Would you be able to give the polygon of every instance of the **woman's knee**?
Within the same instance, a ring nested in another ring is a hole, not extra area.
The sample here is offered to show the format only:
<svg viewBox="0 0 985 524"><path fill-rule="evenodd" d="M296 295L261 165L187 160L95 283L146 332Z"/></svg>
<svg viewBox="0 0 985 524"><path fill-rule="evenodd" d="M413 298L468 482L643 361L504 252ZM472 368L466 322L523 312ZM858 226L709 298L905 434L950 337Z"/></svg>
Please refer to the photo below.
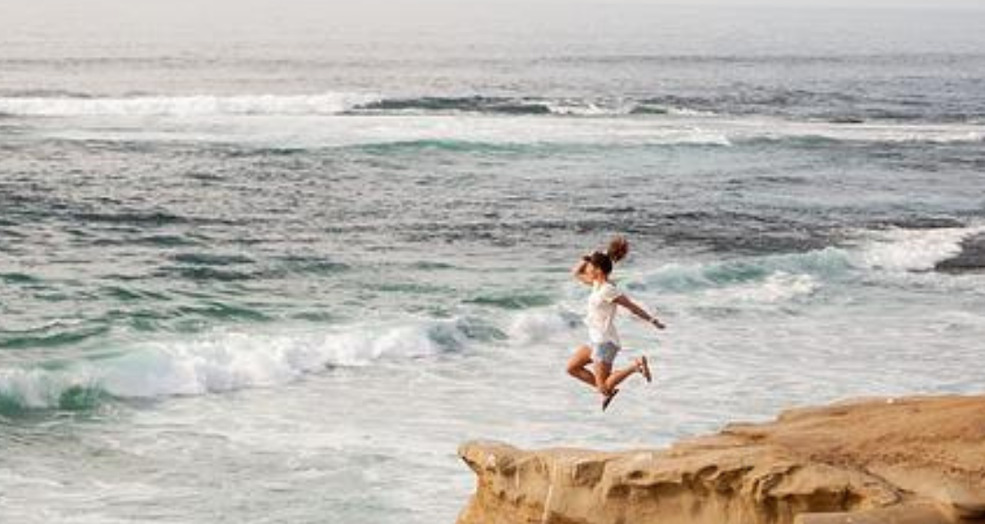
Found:
<svg viewBox="0 0 985 524"><path fill-rule="evenodd" d="M579 371L583 369L586 364L578 359L573 359L568 362L566 368L566 372L570 375L577 376Z"/></svg>

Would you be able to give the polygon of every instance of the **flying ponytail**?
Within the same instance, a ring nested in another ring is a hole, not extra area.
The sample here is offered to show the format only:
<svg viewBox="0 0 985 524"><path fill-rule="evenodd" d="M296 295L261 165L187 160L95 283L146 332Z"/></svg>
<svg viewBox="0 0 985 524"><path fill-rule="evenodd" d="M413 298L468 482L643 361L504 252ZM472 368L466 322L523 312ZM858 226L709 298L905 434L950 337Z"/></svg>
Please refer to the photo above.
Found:
<svg viewBox="0 0 985 524"><path fill-rule="evenodd" d="M618 235L611 240L608 246L606 253L614 265L625 258L629 251L629 244L625 237Z"/></svg>
<svg viewBox="0 0 985 524"><path fill-rule="evenodd" d="M583 257L584 262L588 262L602 270L606 275L610 274L613 268L614 264L625 258L629 251L629 245L627 240L622 236L616 236L610 242L606 252L596 251L589 255Z"/></svg>

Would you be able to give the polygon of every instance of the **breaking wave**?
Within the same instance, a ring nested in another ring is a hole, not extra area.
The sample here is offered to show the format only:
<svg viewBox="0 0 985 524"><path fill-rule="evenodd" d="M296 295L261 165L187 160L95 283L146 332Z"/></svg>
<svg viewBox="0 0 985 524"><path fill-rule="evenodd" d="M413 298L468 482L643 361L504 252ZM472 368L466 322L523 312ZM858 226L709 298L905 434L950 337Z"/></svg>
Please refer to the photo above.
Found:
<svg viewBox="0 0 985 524"><path fill-rule="evenodd" d="M104 398L139 399L199 395L250 388L275 386L297 380L303 375L334 367L362 367L384 359L408 359L431 358L464 350L471 342L504 336L478 321L463 318L450 320L426 320L393 324L386 327L355 325L331 332L312 332L260 334L237 331L222 331L188 340L176 340L147 343L136 349L115 355L56 366L0 369L0 413L40 409L77 409L90 408Z"/></svg>
<svg viewBox="0 0 985 524"><path fill-rule="evenodd" d="M454 114L597 116L650 115L713 115L711 111L693 109L648 101L610 100L591 100L568 98L498 97L487 96L384 98L372 94L334 93L287 95L262 94L256 95L201 95L167 96L163 95L97 96L76 93L39 91L0 97L0 114L19 116L203 116L226 115L305 115Z"/></svg>
<svg viewBox="0 0 985 524"><path fill-rule="evenodd" d="M63 117L86 116L203 116L226 115L337 115L376 98L368 95L337 93L326 93L309 95L251 95L229 96L205 95L183 96L148 96L114 97L63 96L47 97L36 96L0 98L0 113L19 116L40 116Z"/></svg>

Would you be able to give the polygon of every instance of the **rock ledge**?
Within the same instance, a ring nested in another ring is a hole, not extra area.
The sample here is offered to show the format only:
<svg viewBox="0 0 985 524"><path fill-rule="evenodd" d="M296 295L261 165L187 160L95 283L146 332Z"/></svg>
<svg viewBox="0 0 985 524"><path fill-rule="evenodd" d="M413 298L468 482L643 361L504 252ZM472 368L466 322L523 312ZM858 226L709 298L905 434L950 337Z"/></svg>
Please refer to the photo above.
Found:
<svg viewBox="0 0 985 524"><path fill-rule="evenodd" d="M783 524L922 524L985 523L985 397L921 397L915 398L864 400L785 412L771 424L732 424L716 435L682 441L669 449L604 452L573 449L522 450L497 442L471 442L460 446L459 455L477 475L477 490L459 517L458 524L507 524L530 523L559 524Z"/></svg>

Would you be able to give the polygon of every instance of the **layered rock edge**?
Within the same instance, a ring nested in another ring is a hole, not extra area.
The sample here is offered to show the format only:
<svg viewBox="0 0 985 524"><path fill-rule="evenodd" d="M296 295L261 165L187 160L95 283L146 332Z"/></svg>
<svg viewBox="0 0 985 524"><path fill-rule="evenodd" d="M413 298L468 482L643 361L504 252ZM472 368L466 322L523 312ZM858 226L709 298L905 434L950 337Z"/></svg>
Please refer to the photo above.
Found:
<svg viewBox="0 0 985 524"><path fill-rule="evenodd" d="M527 451L501 443L476 441L462 444L458 454L477 475L477 489L459 517L458 524L686 524L922 524L985 523L985 395L856 400L823 407L785 411L773 422L758 424L731 424L715 435L684 440L667 449L608 452L561 448Z"/></svg>

